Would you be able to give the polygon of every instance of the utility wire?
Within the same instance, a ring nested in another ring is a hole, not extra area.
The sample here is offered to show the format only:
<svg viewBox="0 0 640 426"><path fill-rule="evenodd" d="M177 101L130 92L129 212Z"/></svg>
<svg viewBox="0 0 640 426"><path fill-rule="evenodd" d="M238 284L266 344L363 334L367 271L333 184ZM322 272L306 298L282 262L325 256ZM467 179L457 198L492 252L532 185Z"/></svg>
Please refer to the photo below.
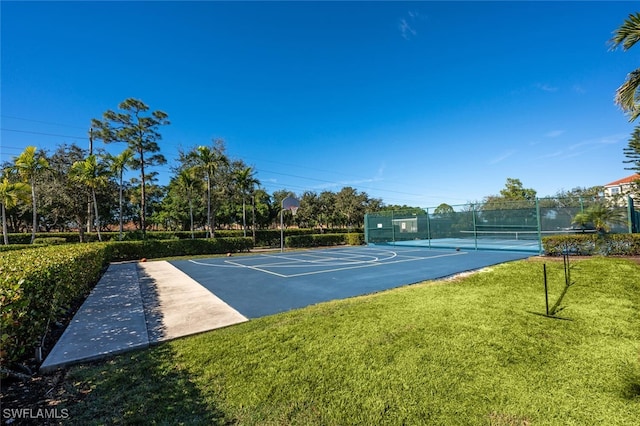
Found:
<svg viewBox="0 0 640 426"><path fill-rule="evenodd" d="M0 128L0 130L9 132L13 132L31 134L42 135L46 136L63 137L68 138L83 139L87 140L90 138L86 136L78 136L64 135L39 132L20 130L14 129Z"/></svg>
<svg viewBox="0 0 640 426"><path fill-rule="evenodd" d="M84 127L83 127L72 125L57 123L45 121L29 119L25 118L8 115L2 114L0 114L0 117L25 121L37 123L53 125L62 127L66 127L80 129L84 129Z"/></svg>

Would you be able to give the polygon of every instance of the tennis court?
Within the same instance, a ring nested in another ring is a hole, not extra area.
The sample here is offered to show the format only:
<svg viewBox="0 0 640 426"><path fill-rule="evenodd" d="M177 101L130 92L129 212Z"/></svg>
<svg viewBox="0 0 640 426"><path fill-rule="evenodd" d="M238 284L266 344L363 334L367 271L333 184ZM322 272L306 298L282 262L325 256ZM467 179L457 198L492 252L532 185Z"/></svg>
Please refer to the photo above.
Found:
<svg viewBox="0 0 640 426"><path fill-rule="evenodd" d="M459 231L459 237L407 240L386 243L395 246L419 246L431 248L458 248L468 250L497 250L520 251L538 254L542 252L541 242L539 237L543 234L536 231Z"/></svg>
<svg viewBox="0 0 640 426"><path fill-rule="evenodd" d="M175 266L246 317L255 318L304 307L326 301L346 298L380 291L428 280L441 278L501 263L525 258L531 255L523 252L493 251L441 250L417 247L377 246L350 247L257 254L253 255L191 260L180 260L169 262Z"/></svg>

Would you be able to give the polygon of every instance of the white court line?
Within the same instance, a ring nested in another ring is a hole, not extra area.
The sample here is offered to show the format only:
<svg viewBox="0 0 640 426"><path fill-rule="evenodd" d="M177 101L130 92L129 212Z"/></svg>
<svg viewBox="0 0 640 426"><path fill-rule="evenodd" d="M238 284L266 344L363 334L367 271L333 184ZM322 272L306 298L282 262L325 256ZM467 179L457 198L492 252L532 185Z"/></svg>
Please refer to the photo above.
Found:
<svg viewBox="0 0 640 426"><path fill-rule="evenodd" d="M224 260L225 265L206 263L193 260L188 261L202 266L226 268L244 268L253 270L284 278L296 277L326 273L352 269L415 261L462 255L469 254L466 252L459 252L428 256L413 257L404 255L405 259L400 259L392 261L387 260L398 257L398 253L391 251L382 251L393 254L386 258L359 262L351 262L339 264L329 265L313 261L302 260L295 257L260 254L259 255L273 259L283 259L294 263L279 262L253 265L249 265L234 261L228 260ZM296 274L284 275L265 268L308 268L316 266L344 266L344 267L328 269L324 269ZM423 250L407 250L406 252L421 252Z"/></svg>
<svg viewBox="0 0 640 426"><path fill-rule="evenodd" d="M269 255L261 254L261 256L271 259L280 259L292 261L296 263L314 263L325 262L329 260L344 260L336 257L318 256L314 256L317 258L314 260L308 260L298 257L293 257L273 255ZM372 259L374 259L370 261L376 261L380 259L374 256L367 256ZM305 254L301 256L315 257L310 255ZM276 262L273 264L286 264L281 262ZM394 256L390 256L391 259Z"/></svg>
<svg viewBox="0 0 640 426"><path fill-rule="evenodd" d="M226 261L226 263L228 263L237 267L250 269L269 274L284 278L288 278L288 276L271 271L263 269L258 267L245 265L240 263L230 261ZM207 265L210 266L217 266L215 265Z"/></svg>
<svg viewBox="0 0 640 426"><path fill-rule="evenodd" d="M364 264L324 270L314 271L304 273L288 275L278 275L287 278L297 277L311 275L334 272L339 271L353 269L363 268L377 266L382 266L390 264L407 262L437 258L444 257L463 255L469 254L466 252L455 252L457 253L431 256L427 257L415 258L404 259L381 263L370 263Z"/></svg>
<svg viewBox="0 0 640 426"><path fill-rule="evenodd" d="M351 259L343 257L327 257L315 256L319 259L312 260L302 259L299 257L293 257L274 255L268 255L262 254L261 256L271 259L282 259L290 262L276 262L254 265L260 267L285 267L290 268L301 267L305 268L310 265L338 266L347 265L372 263L376 262L387 261L398 256L396 252L387 251L388 256L384 258L381 258L369 255L359 255L360 258L369 258L365 260L357 260L356 256ZM303 256L311 256L306 254ZM328 263L330 262L335 262L332 264Z"/></svg>
<svg viewBox="0 0 640 426"><path fill-rule="evenodd" d="M329 257L323 256L318 256L317 253L325 253L333 255L337 252L328 250L311 253L309 252L300 252L303 256L316 257L320 259L314 260L306 260L299 257L292 257L284 255L259 254L253 257L262 257L270 259L282 259L284 262L275 262L264 264L253 265L253 268L270 267L309 267L309 264L317 265L329 261L336 260L345 262L333 265L340 266L346 264L352 264L356 262L363 263L389 260L399 256L396 252L388 250L376 250L378 256L386 253L387 257L381 258L373 254L366 252L361 254L355 253L350 256L333 256ZM197 265L223 268L250 267L248 265L228 260L224 260L225 265L221 264L215 264L193 260L188 261ZM350 260L349 258L357 259L359 257L370 258L367 260Z"/></svg>

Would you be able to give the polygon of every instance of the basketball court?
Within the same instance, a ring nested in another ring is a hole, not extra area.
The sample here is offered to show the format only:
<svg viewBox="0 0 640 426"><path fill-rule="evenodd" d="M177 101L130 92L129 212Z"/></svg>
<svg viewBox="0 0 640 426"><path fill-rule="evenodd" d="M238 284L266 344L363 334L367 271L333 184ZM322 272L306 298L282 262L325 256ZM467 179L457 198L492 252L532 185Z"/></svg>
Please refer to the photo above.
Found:
<svg viewBox="0 0 640 426"><path fill-rule="evenodd" d="M328 301L372 293L423 281L441 278L505 262L526 258L527 254L521 252L491 251L440 250L415 247L359 246L311 250L289 251L203 259L111 264L41 366L41 371L51 371L64 366L140 348L175 338L228 326L256 318Z"/></svg>
<svg viewBox="0 0 640 426"><path fill-rule="evenodd" d="M531 254L515 252L470 251L442 250L415 247L361 246L268 253L233 257L171 261L170 263L246 317L255 318L303 307L331 300L340 299L376 292L423 281L441 278L505 262L526 258Z"/></svg>

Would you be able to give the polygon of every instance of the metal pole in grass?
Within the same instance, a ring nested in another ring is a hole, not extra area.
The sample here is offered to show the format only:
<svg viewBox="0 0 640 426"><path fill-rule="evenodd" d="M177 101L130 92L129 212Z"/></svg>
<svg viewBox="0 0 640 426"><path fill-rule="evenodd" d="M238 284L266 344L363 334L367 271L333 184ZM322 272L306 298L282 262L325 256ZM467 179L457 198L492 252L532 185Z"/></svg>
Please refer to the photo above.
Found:
<svg viewBox="0 0 640 426"><path fill-rule="evenodd" d="M543 264L543 272L544 282L545 294L546 314L548 317L549 313L549 309L548 294L547 275L546 268L546 264Z"/></svg>

